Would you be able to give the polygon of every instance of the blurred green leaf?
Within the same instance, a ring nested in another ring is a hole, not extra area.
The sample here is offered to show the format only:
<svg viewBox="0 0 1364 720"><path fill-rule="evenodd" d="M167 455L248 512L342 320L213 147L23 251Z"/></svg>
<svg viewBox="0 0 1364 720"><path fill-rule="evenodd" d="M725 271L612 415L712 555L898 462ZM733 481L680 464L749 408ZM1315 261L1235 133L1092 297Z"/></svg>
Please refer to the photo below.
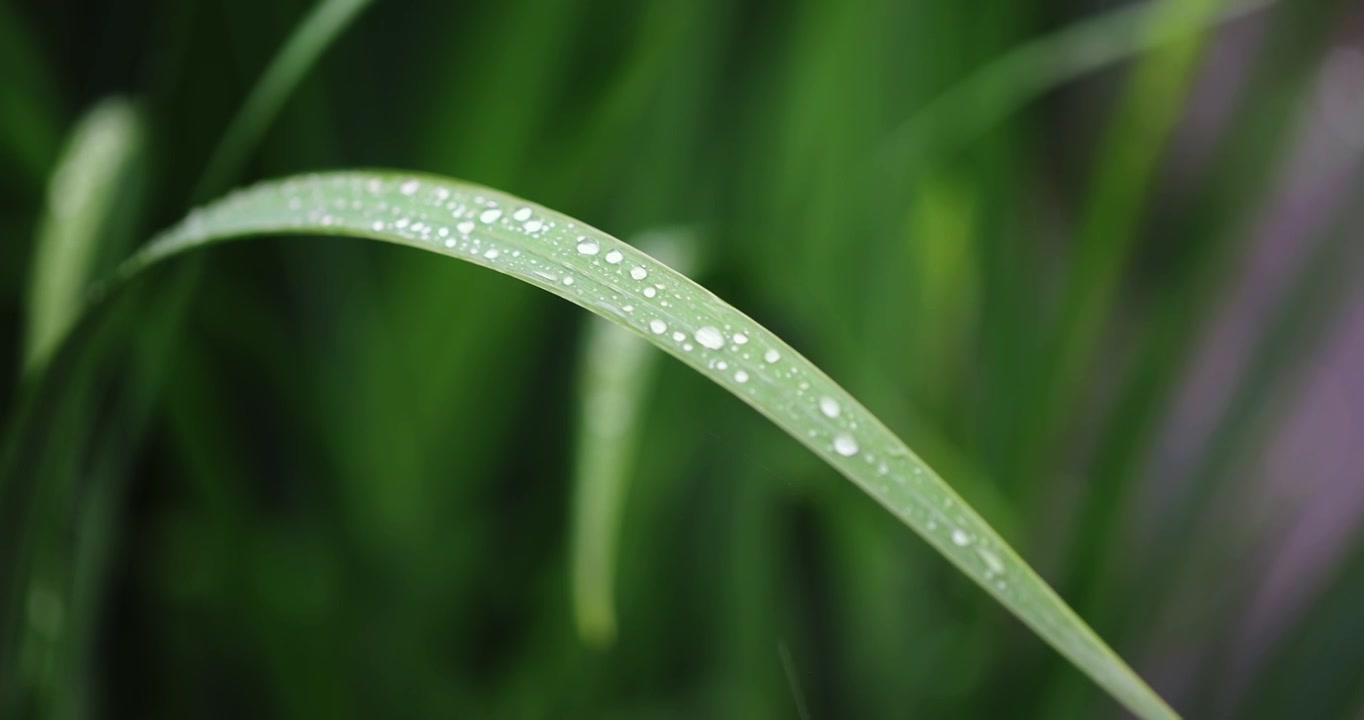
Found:
<svg viewBox="0 0 1364 720"><path fill-rule="evenodd" d="M25 372L30 373L40 369L75 320L85 301L85 293L101 254L106 260L126 251L124 247L109 247L121 232L125 238L129 223L114 221L120 210L119 201L128 202L128 187L135 184L130 175L139 154L143 136L142 122L133 106L125 100L113 99L96 106L78 123L50 183L46 216L36 244L32 270L25 349Z"/></svg>

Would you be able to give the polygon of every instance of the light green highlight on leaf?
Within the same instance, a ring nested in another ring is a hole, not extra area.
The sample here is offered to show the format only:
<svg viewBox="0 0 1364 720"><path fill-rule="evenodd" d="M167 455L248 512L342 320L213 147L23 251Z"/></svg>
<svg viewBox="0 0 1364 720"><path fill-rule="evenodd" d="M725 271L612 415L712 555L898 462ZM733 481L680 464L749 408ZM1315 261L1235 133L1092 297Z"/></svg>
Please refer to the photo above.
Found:
<svg viewBox="0 0 1364 720"><path fill-rule="evenodd" d="M126 100L112 99L99 104L79 122L49 183L47 209L36 243L28 302L28 321L25 340L25 373L30 373L44 363L78 317L85 301L85 292L101 250L100 240L110 230L110 219L123 186L123 180L139 153L142 140L142 122L134 108Z"/></svg>

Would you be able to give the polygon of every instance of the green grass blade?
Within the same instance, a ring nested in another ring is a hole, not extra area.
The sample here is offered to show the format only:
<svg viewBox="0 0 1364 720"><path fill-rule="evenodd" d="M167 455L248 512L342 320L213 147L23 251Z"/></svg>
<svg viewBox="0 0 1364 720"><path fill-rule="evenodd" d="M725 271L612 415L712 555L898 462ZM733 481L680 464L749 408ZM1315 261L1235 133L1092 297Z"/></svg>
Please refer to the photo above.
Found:
<svg viewBox="0 0 1364 720"><path fill-rule="evenodd" d="M949 151L965 146L1044 93L1111 65L1202 32L1220 23L1232 21L1270 5L1276 0L1251 0L1235 3L1213 13L1173 13L1159 2L1146 2L1110 11L1070 25L1018 47L977 70L918 111L896 129L886 141L880 161L890 168L910 167L928 153Z"/></svg>
<svg viewBox="0 0 1364 720"><path fill-rule="evenodd" d="M110 220L121 192L126 188L125 177L138 157L142 136L141 120L128 101L113 99L96 106L77 126L49 184L47 210L36 244L29 295L24 367L27 374L42 366L79 315L85 300L85 293L100 254L110 252L101 242L116 224Z"/></svg>
<svg viewBox="0 0 1364 720"><path fill-rule="evenodd" d="M579 435L574 483L575 490L571 560L575 618L580 636L591 645L605 646L614 641L617 626L614 599L616 559L623 507L639 442L639 422L658 356L640 339L605 320L594 318L585 335L579 376ZM681 273L691 272L690 238L686 233L670 232L642 237L640 246Z"/></svg>
<svg viewBox="0 0 1364 720"><path fill-rule="evenodd" d="M409 246L464 260L517 278L573 302L654 343L758 410L889 510L1133 712L1144 718L1171 718L1175 715L962 499L862 405L786 343L691 280L620 241L558 213L490 189L429 176L368 172L348 172L300 177L258 185L193 213L186 221L157 238L121 267L107 293L160 261L204 245L256 235L299 234L360 237ZM479 308L451 307L452 318Z"/></svg>
<svg viewBox="0 0 1364 720"><path fill-rule="evenodd" d="M203 200L229 186L240 170L250 151L258 142L295 88L323 53L372 0L320 0L304 21L291 33L286 44L275 57L231 123L215 150L195 191L195 200Z"/></svg>

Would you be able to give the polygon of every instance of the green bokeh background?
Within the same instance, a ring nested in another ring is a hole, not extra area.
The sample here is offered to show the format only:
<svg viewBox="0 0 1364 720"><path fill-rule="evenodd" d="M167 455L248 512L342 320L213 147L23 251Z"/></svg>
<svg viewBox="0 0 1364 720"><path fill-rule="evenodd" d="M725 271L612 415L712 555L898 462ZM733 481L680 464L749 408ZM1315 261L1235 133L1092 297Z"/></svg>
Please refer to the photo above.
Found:
<svg viewBox="0 0 1364 720"><path fill-rule="evenodd" d="M399 167L459 177L528 197L627 239L658 228L687 227L703 284L792 342L878 414L960 491L1186 717L1358 718L1364 707L1364 544L1359 531L1364 392L1360 152L1364 147L1364 11L1347 0L1287 0L1043 92L1019 112L945 138L996 110L970 104L908 153L895 150L907 123L991 60L1117 6L1076 0L976 3L941 0L507 0L489 3L379 0L322 57L254 151L240 181L333 167ZM586 646L572 624L568 549L583 312L502 276L413 252L350 241L275 239L215 249L164 274L107 332L127 356L50 401L79 405L40 428L58 473L111 480L108 579L77 600L98 609L85 637L94 663L48 686L55 695L82 694L93 717L846 718L1120 718L1122 710L885 512L751 410L669 360L648 388L621 538L618 639L609 649ZM147 121L141 190L125 201L138 239L183 217L214 145L271 58L311 6L298 0L0 1L0 338L0 409L17 431L27 275L48 177L75 120L106 96L130 97Z"/></svg>

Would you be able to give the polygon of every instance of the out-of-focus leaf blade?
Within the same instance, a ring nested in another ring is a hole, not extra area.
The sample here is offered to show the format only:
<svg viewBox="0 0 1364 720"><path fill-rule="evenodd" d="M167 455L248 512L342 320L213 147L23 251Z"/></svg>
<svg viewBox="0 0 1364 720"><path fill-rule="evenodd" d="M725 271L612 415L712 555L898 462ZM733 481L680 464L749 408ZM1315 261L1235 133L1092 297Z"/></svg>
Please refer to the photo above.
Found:
<svg viewBox="0 0 1364 720"><path fill-rule="evenodd" d="M109 218L125 185L125 176L136 158L142 138L141 121L131 104L116 98L100 104L80 121L49 184L47 210L34 253L25 344L25 372L41 366L67 331L84 305L85 291L99 253L108 251L100 243L115 225Z"/></svg>

